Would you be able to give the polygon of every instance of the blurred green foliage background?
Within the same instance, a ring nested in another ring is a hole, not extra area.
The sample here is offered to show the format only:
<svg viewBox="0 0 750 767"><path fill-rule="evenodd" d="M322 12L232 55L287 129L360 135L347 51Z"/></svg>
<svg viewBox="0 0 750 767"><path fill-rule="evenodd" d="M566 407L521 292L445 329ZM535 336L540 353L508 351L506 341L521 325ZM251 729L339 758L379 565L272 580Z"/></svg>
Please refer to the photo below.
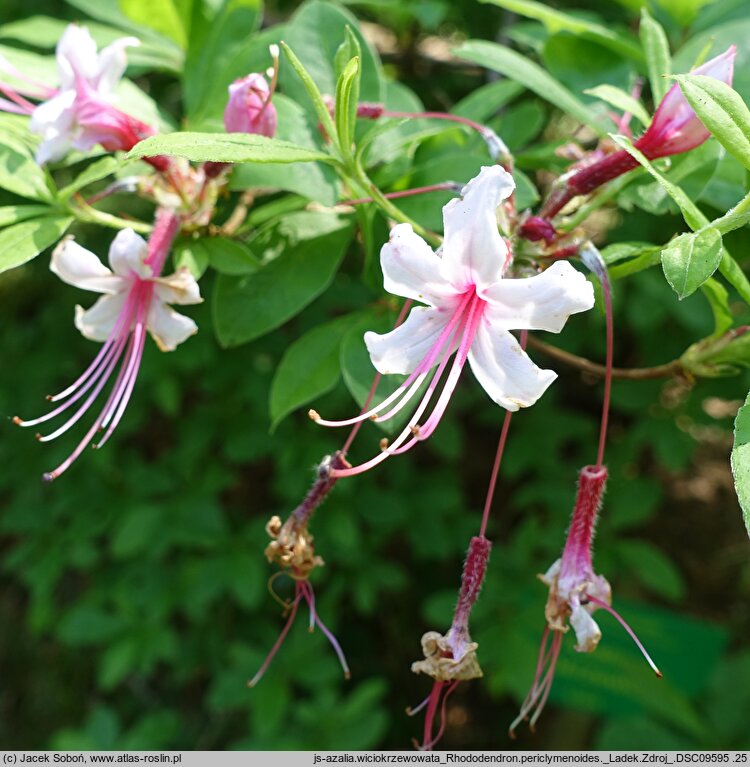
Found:
<svg viewBox="0 0 750 767"><path fill-rule="evenodd" d="M200 283L207 302L193 313L202 331L173 354L161 354L149 343L132 403L115 438L100 452L88 452L59 482L43 486L39 476L68 454L71 440L41 446L6 420L0 425L0 679L0 748L267 749L406 748L422 726L403 712L426 695L429 684L409 672L424 630L447 630L467 542L477 528L502 416L468 375L433 440L357 480L341 481L312 522L317 548L327 565L313 575L321 615L342 642L354 676L346 683L324 638L299 619L266 677L253 691L245 688L282 626L281 608L268 595L264 524L273 513L285 517L305 493L321 457L339 447L342 434L317 428L299 411L271 431L268 404L273 373L288 346L313 326L378 300L377 276L361 285L362 246L355 241L330 289L285 326L245 346L222 352L211 329L212 273ZM615 605L637 631L665 675L656 681L616 621L600 613L604 639L594 655L576 655L567 636L551 700L536 732L510 742L505 731L532 680L547 593L535 579L559 554L572 505L577 470L594 457L602 385L532 351L536 360L558 370L560 378L538 405L514 418L489 533L494 545L488 577L473 623L485 679L460 686L451 700L445 749L750 748L746 714L750 706L750 550L728 471L732 419L750 384L748 375L702 381L616 382L608 458L611 479L596 543L596 568L612 582ZM388 78L406 84L428 108L446 109L489 81L486 73L450 57L451 45L468 37L504 40L535 57L576 93L604 81L628 87L631 65L595 43L469 0L347 2L381 52ZM44 395L73 381L95 351L72 327L73 305L89 298L57 281L42 258L0 277L0 415L32 417L44 411ZM679 304L657 269L616 283L616 364L639 367L669 361L711 330L711 314L698 294ZM651 6L688 66L705 38L745 45L750 36L750 12L742 1L660 0ZM539 152L565 135L565 123L534 95L515 89L500 110L489 102L478 107L518 154L519 168L535 183L545 182ZM395 189L474 173L466 154L482 157L482 148L453 131L419 141L382 168L380 182ZM625 190L630 211L603 217L598 234L601 244L626 241L664 242L682 226L668 202L649 197L646 178ZM693 180L696 199L710 215L739 198L747 184L734 165L709 154ZM603 359L603 319L594 313L572 318L561 337L544 339L592 359ZM620 29L636 28L640 1L599 2L558 3ZM82 20L88 3L5 2L0 43L11 23L37 13ZM178 86L168 73L139 77L135 76L174 120L182 115ZM326 414L348 414L354 406L343 382L315 403ZM73 232L88 248L104 254L112 233L79 225ZM434 227L443 196L410 202L409 212ZM369 457L382 434L369 425L354 444L353 457ZM750 49L740 50L736 84L747 99L750 80ZM298 4L269 2L264 24L287 20ZM731 236L734 254L748 264L745 230Z"/></svg>

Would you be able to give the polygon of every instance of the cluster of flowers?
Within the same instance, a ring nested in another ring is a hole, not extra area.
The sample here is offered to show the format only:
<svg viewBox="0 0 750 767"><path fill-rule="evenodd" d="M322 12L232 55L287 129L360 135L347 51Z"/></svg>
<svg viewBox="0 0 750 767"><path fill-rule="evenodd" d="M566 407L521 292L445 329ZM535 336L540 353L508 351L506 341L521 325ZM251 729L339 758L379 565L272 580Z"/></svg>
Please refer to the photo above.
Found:
<svg viewBox="0 0 750 767"><path fill-rule="evenodd" d="M360 474L428 439L440 424L466 363L490 398L506 412L479 532L470 540L453 620L446 634L432 631L422 636L423 659L413 664L413 671L433 678L432 691L412 713L426 710L422 748L431 748L444 731L432 732L439 711L444 722L446 700L460 682L483 676L468 622L483 583L492 545L486 535L493 494L512 412L534 405L556 378L555 372L538 368L524 351L528 331L560 332L571 315L589 310L594 304L593 286L567 259L578 256L601 282L607 311L607 363L601 433L596 463L581 469L572 519L561 556L541 578L549 588L544 636L532 687L510 732L529 717L532 727L546 703L565 632L572 626L580 653L594 651L602 634L592 615L598 608L612 612L632 636L656 673L660 673L630 629L611 607L611 586L592 566L592 540L607 478L604 456L612 361L612 301L604 265L594 246L576 234L559 233L556 218L568 205L637 165L631 154L601 144L560 179L536 215L515 212L512 160L503 142L490 129L468 122L486 140L494 164L482 169L444 209L444 240L436 253L408 224L395 225L380 255L385 291L406 299L396 327L387 334L366 333L365 340L376 373L370 400L381 375L399 374L407 377L394 394L350 419L333 421L309 411L318 425L353 428L341 450L321 462L311 491L285 522L271 518L266 557L295 581L295 598L287 603L288 621L251 686L259 681L289 631L302 600L309 606L311 628L318 626L331 643L348 677L349 671L341 647L318 615L309 574L324 562L315 553L309 520L339 479ZM108 440L122 418L135 386L148 331L162 351L171 351L198 330L194 322L168 306L200 303L199 284L184 267L167 276L161 275L174 238L184 226L209 220L218 185L224 183L226 166L214 163L195 168L169 157L153 157L156 179L146 186L158 205L148 243L129 228L116 235L109 251L109 267L69 237L52 254L51 269L68 284L104 294L89 310L76 307L75 324L85 337L104 344L84 373L62 392L47 398L57 406L41 418L14 421L29 428L57 417L77 405L62 427L38 439L46 442L66 432L89 410L113 375L115 380L104 406L81 442L62 464L43 476L49 482L62 474L100 431L99 448ZM155 130L115 107L115 89L126 68L125 49L138 41L124 37L98 53L86 28L72 25L57 46L59 89L30 80L3 59L0 68L22 87L0 82L0 109L30 116L29 130L41 136L37 162L57 162L72 148L86 151L98 144L108 151L128 150ZM684 152L701 144L709 135L675 85L669 90L636 146L648 159ZM224 118L226 130L274 137L278 118L272 102L278 70L278 49L272 45L273 68L267 75L253 73L231 85ZM352 466L346 456L363 421L387 421L408 408L412 412L403 430L371 459ZM695 71L731 83L734 48ZM402 117L377 105L363 104L358 115L364 119ZM425 114L438 119L460 119L449 115Z"/></svg>

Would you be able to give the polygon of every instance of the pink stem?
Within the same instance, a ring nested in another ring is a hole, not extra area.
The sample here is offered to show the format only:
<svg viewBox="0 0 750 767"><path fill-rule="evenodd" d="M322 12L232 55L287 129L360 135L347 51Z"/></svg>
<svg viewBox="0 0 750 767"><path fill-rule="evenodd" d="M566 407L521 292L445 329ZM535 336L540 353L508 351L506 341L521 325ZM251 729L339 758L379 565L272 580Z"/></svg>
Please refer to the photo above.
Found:
<svg viewBox="0 0 750 767"><path fill-rule="evenodd" d="M443 182L435 184L402 191L384 193L382 196L388 199L397 199L427 193L439 191L460 191L461 186L452 182ZM369 197L361 198L345 200L340 204L351 206L373 202L373 198Z"/></svg>
<svg viewBox="0 0 750 767"><path fill-rule="evenodd" d="M605 449L609 416L612 382L613 360L613 315L611 289L609 280L605 278L600 281L603 293L605 305L606 329L606 364L600 434L596 465L600 466L603 464Z"/></svg>
<svg viewBox="0 0 750 767"><path fill-rule="evenodd" d="M486 531L500 467L506 443L512 416L512 411L506 411L503 421L502 427L487 493L480 528L479 535L484 536ZM528 331L525 330L521 332L520 344L521 348L525 350L528 335Z"/></svg>

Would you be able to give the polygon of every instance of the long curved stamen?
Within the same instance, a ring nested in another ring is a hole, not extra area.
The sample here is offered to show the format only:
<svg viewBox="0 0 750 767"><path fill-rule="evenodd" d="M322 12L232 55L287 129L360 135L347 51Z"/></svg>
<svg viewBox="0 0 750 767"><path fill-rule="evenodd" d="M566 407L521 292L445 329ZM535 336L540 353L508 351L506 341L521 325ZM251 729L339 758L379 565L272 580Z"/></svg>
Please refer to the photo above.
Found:
<svg viewBox="0 0 750 767"><path fill-rule="evenodd" d="M465 323L463 336L453 364L437 403L431 414L423 426L417 428L412 440L391 454L397 454L404 453L419 442L427 439L436 429L445 411L457 385L482 317L483 301L476 295L469 308L468 315Z"/></svg>
<svg viewBox="0 0 750 767"><path fill-rule="evenodd" d="M29 115L30 113L27 108L22 108L12 101L6 99L0 98L0 111L21 115Z"/></svg>
<svg viewBox="0 0 750 767"><path fill-rule="evenodd" d="M103 370L98 382L91 393L73 415L62 425L58 429L47 435L36 438L41 442L47 442L52 441L66 432L79 421L82 416L88 411L103 389L113 372L122 355L128 340L124 337L115 348L115 352ZM67 406L66 405L57 409L63 411ZM71 400L69 404L73 404L77 400ZM45 421L47 417L42 417Z"/></svg>
<svg viewBox="0 0 750 767"><path fill-rule="evenodd" d="M613 615L616 619L623 627L632 639L657 677L662 678L663 674L656 665L635 633L625 620L607 603L587 593L586 597L589 601Z"/></svg>
<svg viewBox="0 0 750 767"><path fill-rule="evenodd" d="M392 444L375 457L360 465L345 469L333 469L330 476L337 478L356 475L368 470L381 463L391 456L400 453L399 447L413 434L419 420L429 404L445 369L449 361L454 343L463 331L463 322L455 330L455 338L443 351L443 358L437 368L421 402L405 427Z"/></svg>
<svg viewBox="0 0 750 767"><path fill-rule="evenodd" d="M269 85L269 91L267 96L263 103L261 108L258 113L259 117L263 113L270 103L276 89L279 73L279 60L280 54L279 47L274 44L269 47L273 63L271 81Z"/></svg>
<svg viewBox="0 0 750 767"><path fill-rule="evenodd" d="M67 401L40 417L30 420L14 419L14 423L22 427L36 426L54 418L67 410L85 395L88 390L104 375L105 382L111 373L111 368L116 364L117 360L112 361L112 357L119 358L124 344L124 339L110 346L104 358L100 359L101 364L95 374L89 376L89 380ZM42 441L48 441L53 437L47 437Z"/></svg>
<svg viewBox="0 0 750 767"><path fill-rule="evenodd" d="M314 592L311 584L307 581L300 581L299 585L311 611L311 619L321 630L328 640L337 656L346 679L350 679L351 673L343 651L338 641L331 631L328 629L320 618L314 607Z"/></svg>
<svg viewBox="0 0 750 767"><path fill-rule="evenodd" d="M551 689L556 665L562 645L562 631L552 631L546 626L543 636L537 663L537 667L534 681L517 717L511 724L509 728L509 736L515 739L515 730L521 723L527 719L530 712L535 711L529 724L532 729L542 712ZM552 639L548 650L547 644L550 633L552 634Z"/></svg>
<svg viewBox="0 0 750 767"><path fill-rule="evenodd" d="M112 404L104 414L99 428L106 428L108 423L114 412L114 416L103 437L94 447L101 449L112 434L121 420L131 397L137 377L145 345L145 326L140 322L136 327L134 333L134 346L123 381L117 392ZM113 411L117 407L116 412Z"/></svg>
<svg viewBox="0 0 750 767"><path fill-rule="evenodd" d="M30 114L35 110L35 105L26 99L13 89L7 86L3 83L0 83L0 91L12 102L22 110L21 114Z"/></svg>
<svg viewBox="0 0 750 767"><path fill-rule="evenodd" d="M131 291L127 298L111 332L103 345L88 367L70 386L58 393L47 397L48 401L55 402L65 398L71 394L94 374L102 359L115 342L126 332L130 332L130 327L134 318L135 298L135 291Z"/></svg>
<svg viewBox="0 0 750 767"><path fill-rule="evenodd" d="M464 296L456 308L453 315L440 334L424 358L397 390L375 407L353 418L339 421L335 421L323 419L314 411L310 411L310 416L317 424L332 427L349 426L378 416L381 411L407 394L410 400L420 385L413 386L421 374L427 375L444 349L455 327L463 318L464 310L474 296L473 292L469 291ZM386 420L383 416L377 418L381 421Z"/></svg>
<svg viewBox="0 0 750 767"><path fill-rule="evenodd" d="M361 413L368 411L382 377L381 373L377 372L374 376L366 399L361 409ZM346 455L358 433L362 425L362 420L354 425L341 449L342 455ZM402 324L409 312L413 303L413 299L407 299L404 303L394 325L394 329L398 327Z"/></svg>
<svg viewBox="0 0 750 767"><path fill-rule="evenodd" d="M424 730L423 743L420 750L431 750L441 739L445 731L446 723L446 711L448 699L458 686L460 680L456 680L449 685L442 696L442 701L440 709L440 726L437 734L432 738L432 729L434 721L434 714L443 689L447 683L443 682L436 682L434 689L437 688L437 694L433 693L435 699L434 703L428 711L425 718L425 726Z"/></svg>
<svg viewBox="0 0 750 767"><path fill-rule="evenodd" d="M56 95L59 91L27 76L10 62L6 57L0 55L0 70L23 82L37 90L37 93L27 88L16 88L17 91L34 98L43 99L47 99Z"/></svg>
<svg viewBox="0 0 750 767"><path fill-rule="evenodd" d="M415 707L406 707L406 714L411 717L416 715L422 711L426 707L429 702L431 698L431 692L424 700Z"/></svg>
<svg viewBox="0 0 750 767"><path fill-rule="evenodd" d="M247 682L247 686L251 688L255 686L263 676L283 643L295 619L300 600L304 595L298 588L297 595L292 603L289 616L277 639L257 673Z"/></svg>

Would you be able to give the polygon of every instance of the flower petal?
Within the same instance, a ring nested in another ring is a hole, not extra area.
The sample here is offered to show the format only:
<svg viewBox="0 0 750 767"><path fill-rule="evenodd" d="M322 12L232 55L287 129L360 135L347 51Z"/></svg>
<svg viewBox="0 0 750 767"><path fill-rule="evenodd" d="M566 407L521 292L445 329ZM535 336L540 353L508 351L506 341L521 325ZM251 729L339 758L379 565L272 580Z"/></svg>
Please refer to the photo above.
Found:
<svg viewBox="0 0 750 767"><path fill-rule="evenodd" d="M578 604L573 607L570 618L570 623L576 635L577 642L575 649L579 652L591 652L595 650L602 636L599 627L585 607Z"/></svg>
<svg viewBox="0 0 750 767"><path fill-rule="evenodd" d="M472 285L482 288L498 280L504 270L509 253L508 248L498 231L496 210L501 201L509 197L515 188L512 176L499 166L482 167L478 176L471 180L462 191L462 197L450 201L443 208L444 223L443 272L458 292L463 292Z"/></svg>
<svg viewBox="0 0 750 767"><path fill-rule="evenodd" d="M190 318L176 312L161 301L154 297L151 302L147 320L147 327L157 345L161 351L173 351L181 343L198 331L196 323Z"/></svg>
<svg viewBox="0 0 750 767"><path fill-rule="evenodd" d="M99 259L95 254L77 244L72 237L66 237L55 249L51 258L50 269L65 282L76 287L101 293L114 294L124 290L127 286L122 278L113 274Z"/></svg>
<svg viewBox="0 0 750 767"><path fill-rule="evenodd" d="M494 329L485 316L477 331L468 356L472 371L479 382L493 401L510 411L514 412L521 408L533 405L542 395L558 375L552 371L538 368L521 348L516 339L507 331Z"/></svg>
<svg viewBox="0 0 750 767"><path fill-rule="evenodd" d="M148 255L148 243L129 227L118 232L111 244L109 251L109 262L114 272L122 277L131 279L135 276L145 279L151 279L153 275L151 268L144 263Z"/></svg>
<svg viewBox="0 0 750 767"><path fill-rule="evenodd" d="M42 142L38 148L36 155L36 160L40 165L62 159L69 149L73 140L75 129L75 113L74 109L75 91L63 91L52 98L38 105L33 111L29 124L29 131L42 136Z"/></svg>
<svg viewBox="0 0 750 767"><path fill-rule="evenodd" d="M391 230L389 242L385 244L381 250L381 265L384 277L384 289L392 294L414 299L433 306L443 303L447 297L455 295L457 291L442 277L442 261L422 238L416 235L410 224L399 224Z"/></svg>
<svg viewBox="0 0 750 767"><path fill-rule="evenodd" d="M382 374L407 374L412 372L425 357L451 318L450 310L422 307L413 308L406 320L398 327L386 334L378 334L370 331L365 334L364 339L374 367Z"/></svg>
<svg viewBox="0 0 750 767"><path fill-rule="evenodd" d="M158 299L169 304L198 304L203 301L198 284L193 276L186 267L180 267L174 274L154 279L154 291Z"/></svg>
<svg viewBox="0 0 750 767"><path fill-rule="evenodd" d="M96 82L96 88L100 95L106 96L113 91L121 79L127 67L127 55L125 51L126 47L136 47L140 45L140 41L134 37L124 37L114 41L109 45L102 49L98 56L98 76Z"/></svg>
<svg viewBox="0 0 750 767"><path fill-rule="evenodd" d="M86 27L71 23L66 29L59 41L56 48L59 82L63 90L73 87L76 77L82 77L87 80L91 81L97 76L99 69L97 57L97 46Z"/></svg>
<svg viewBox="0 0 750 767"><path fill-rule="evenodd" d="M76 306L75 313L75 325L85 338L96 341L106 341L114 329L119 315L127 297L126 291L113 295L107 295L100 297L91 308L85 310L80 306Z"/></svg>
<svg viewBox="0 0 750 767"><path fill-rule="evenodd" d="M590 309L594 304L593 286L585 277L567 262L557 262L540 274L529 278L500 280L481 292L480 296L488 302L485 315L494 328L508 330L516 329L543 330L559 333L570 315Z"/></svg>

